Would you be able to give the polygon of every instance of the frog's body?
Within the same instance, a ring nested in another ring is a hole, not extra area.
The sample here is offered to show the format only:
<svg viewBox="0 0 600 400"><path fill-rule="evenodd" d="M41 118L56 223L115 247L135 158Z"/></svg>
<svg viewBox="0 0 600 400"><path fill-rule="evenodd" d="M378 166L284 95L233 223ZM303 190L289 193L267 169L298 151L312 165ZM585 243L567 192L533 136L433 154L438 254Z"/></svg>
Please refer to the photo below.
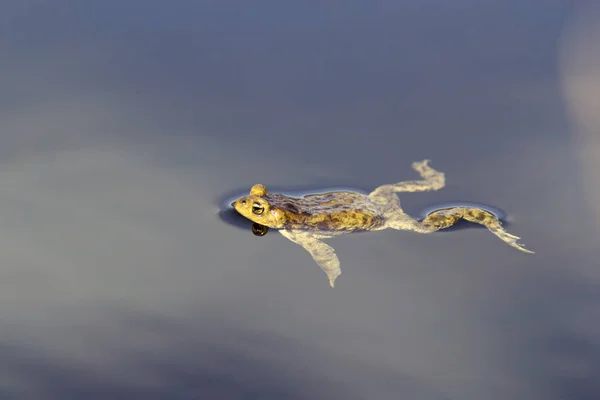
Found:
<svg viewBox="0 0 600 400"><path fill-rule="evenodd" d="M438 190L445 186L444 174L428 166L428 160L413 163L413 167L424 180L399 182L395 184L380 186L368 195L355 192L345 191L306 195L300 199L280 194L271 194L260 184L252 187L249 195L238 199L231 204L239 213L258 224L279 230L282 235L306 249L328 276L330 284L333 288L335 280L341 273L340 264L333 248L321 241L342 234L358 231L372 231L390 228L401 230L410 230L422 233L428 233L449 227L461 219L484 225L493 233L511 246L528 253L533 253L517 243L517 237L506 232L495 215L487 211L477 208L460 207L440 210L430 214L422 221L417 221L403 212L396 192L412 192Z"/></svg>
<svg viewBox="0 0 600 400"><path fill-rule="evenodd" d="M271 209L278 208L284 211L283 228L289 230L323 231L344 233L377 229L383 225L385 221L381 214L379 206L363 194L354 192L331 192L320 194L313 194L298 198L289 197L281 194L273 194L267 193L262 197L269 205Z"/></svg>

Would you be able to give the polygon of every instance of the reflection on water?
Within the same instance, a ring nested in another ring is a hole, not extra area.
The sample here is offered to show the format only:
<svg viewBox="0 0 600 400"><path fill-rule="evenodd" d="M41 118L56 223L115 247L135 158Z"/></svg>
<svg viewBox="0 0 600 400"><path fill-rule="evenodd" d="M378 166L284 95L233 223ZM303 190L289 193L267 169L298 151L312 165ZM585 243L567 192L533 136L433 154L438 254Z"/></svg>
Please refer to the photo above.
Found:
<svg viewBox="0 0 600 400"><path fill-rule="evenodd" d="M252 231L254 235L258 236L262 236L266 235L269 229L268 227L261 225L257 223L253 223L252 226Z"/></svg>
<svg viewBox="0 0 600 400"><path fill-rule="evenodd" d="M229 225L245 230L251 228L253 223L235 211L235 209L230 206L223 209L219 210L217 215L221 221L225 222Z"/></svg>

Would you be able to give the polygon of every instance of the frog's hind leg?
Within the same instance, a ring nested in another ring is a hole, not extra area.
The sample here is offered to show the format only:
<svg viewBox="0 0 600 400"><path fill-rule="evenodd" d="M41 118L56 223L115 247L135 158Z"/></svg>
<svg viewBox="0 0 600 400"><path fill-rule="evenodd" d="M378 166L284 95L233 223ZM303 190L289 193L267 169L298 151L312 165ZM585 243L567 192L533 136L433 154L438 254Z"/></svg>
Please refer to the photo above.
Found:
<svg viewBox="0 0 600 400"><path fill-rule="evenodd" d="M431 160L424 160L422 161L412 163L412 168L418 172L423 180L414 180L404 181L393 184L382 185L369 194L371 198L380 196L384 196L389 193L398 192L417 192L439 190L445 186L445 174L432 168L428 165Z"/></svg>
<svg viewBox="0 0 600 400"><path fill-rule="evenodd" d="M428 215L419 225L423 227L425 231L430 232L449 227L455 224L458 220L463 219L467 221L477 223L486 227L494 234L509 245L521 251L528 253L534 253L516 241L521 238L509 233L503 228L499 219L492 213L479 208L472 208L460 207L436 211Z"/></svg>

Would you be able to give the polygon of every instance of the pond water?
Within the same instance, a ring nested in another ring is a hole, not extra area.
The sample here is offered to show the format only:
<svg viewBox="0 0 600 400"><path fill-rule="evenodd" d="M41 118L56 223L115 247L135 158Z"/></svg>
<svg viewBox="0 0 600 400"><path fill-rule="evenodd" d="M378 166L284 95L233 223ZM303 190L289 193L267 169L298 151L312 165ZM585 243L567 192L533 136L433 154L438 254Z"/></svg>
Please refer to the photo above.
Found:
<svg viewBox="0 0 600 400"><path fill-rule="evenodd" d="M593 35L596 10L575 9L558 0L485 2L428 0L348 2L337 6L325 2L143 1L7 0L0 5L0 263L0 398L54 399L87 398L252 399L544 399L600 399L600 212L598 113L600 53ZM484 229L460 229L428 235L388 230L332 238L343 272L333 290L309 254L271 229L263 238L252 235L251 224L228 212L226 200L258 183L292 192L344 187L368 191L382 184L417 178L410 163L426 158L446 175L447 187L436 192L401 194L403 208L415 217L432 206L458 202L483 203L503 212L510 228L535 255L518 252Z"/></svg>

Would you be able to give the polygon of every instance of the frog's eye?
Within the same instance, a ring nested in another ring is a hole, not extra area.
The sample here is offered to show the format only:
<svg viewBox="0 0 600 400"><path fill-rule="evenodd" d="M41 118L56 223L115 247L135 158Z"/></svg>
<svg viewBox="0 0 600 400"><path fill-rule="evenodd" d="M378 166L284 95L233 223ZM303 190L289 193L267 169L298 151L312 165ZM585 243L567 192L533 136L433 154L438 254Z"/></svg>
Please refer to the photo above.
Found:
<svg viewBox="0 0 600 400"><path fill-rule="evenodd" d="M257 215L259 215L263 214L264 211L264 207L258 202L254 202L252 205L252 212Z"/></svg>

